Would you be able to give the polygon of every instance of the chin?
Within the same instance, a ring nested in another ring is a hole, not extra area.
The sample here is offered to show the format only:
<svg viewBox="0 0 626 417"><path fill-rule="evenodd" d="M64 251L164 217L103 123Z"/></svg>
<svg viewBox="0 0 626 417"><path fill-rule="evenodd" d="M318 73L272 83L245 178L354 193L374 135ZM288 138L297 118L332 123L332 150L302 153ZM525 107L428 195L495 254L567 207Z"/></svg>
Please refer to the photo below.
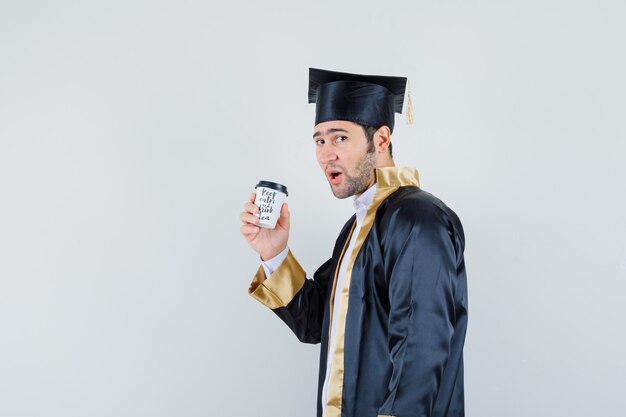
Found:
<svg viewBox="0 0 626 417"><path fill-rule="evenodd" d="M333 185L329 183L330 188L332 193L334 196L335 197L339 199L343 199L347 197L345 196L344 196L341 189L336 189Z"/></svg>
<svg viewBox="0 0 626 417"><path fill-rule="evenodd" d="M348 191L344 189L335 189L331 184L331 190L334 196L339 199L344 199L352 196L355 194L350 194L349 191Z"/></svg>

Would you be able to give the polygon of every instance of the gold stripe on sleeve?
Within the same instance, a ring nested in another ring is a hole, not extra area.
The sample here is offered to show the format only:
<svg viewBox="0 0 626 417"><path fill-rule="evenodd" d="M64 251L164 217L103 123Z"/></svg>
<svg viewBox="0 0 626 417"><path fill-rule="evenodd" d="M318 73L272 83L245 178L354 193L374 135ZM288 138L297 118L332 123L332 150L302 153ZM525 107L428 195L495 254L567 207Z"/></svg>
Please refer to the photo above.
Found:
<svg viewBox="0 0 626 417"><path fill-rule="evenodd" d="M287 256L275 271L266 279L264 268L260 266L249 287L248 292L251 296L269 308L274 309L287 306L303 286L306 278L305 272L289 249Z"/></svg>

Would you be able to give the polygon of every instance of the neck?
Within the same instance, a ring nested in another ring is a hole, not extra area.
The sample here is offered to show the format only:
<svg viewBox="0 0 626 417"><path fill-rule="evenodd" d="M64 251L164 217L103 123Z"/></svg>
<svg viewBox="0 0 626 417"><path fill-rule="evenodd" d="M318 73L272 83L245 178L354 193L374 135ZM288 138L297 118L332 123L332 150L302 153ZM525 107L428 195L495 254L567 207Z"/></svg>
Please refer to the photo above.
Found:
<svg viewBox="0 0 626 417"><path fill-rule="evenodd" d="M385 161L381 160L377 161L375 168L396 167L394 162L391 158L387 158L389 159ZM357 198L365 191L372 187L376 182L376 176L375 172L372 172L372 175L365 189L361 193L355 194L355 198Z"/></svg>
<svg viewBox="0 0 626 417"><path fill-rule="evenodd" d="M393 159L388 155L390 154L384 154L386 155L381 155L377 160L375 166L375 168L395 167L395 163Z"/></svg>

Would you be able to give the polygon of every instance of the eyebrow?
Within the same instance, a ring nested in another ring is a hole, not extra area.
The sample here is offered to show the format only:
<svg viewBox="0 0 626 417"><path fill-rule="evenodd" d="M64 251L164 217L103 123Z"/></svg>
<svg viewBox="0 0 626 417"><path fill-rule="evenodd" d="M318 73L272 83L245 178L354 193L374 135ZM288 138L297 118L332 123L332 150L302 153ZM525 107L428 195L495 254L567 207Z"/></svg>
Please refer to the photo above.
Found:
<svg viewBox="0 0 626 417"><path fill-rule="evenodd" d="M341 128L330 128L323 132L327 135L329 135L331 133L341 132L346 133L350 133L346 130ZM313 134L313 138L315 138L322 135L322 133L321 131L317 131Z"/></svg>

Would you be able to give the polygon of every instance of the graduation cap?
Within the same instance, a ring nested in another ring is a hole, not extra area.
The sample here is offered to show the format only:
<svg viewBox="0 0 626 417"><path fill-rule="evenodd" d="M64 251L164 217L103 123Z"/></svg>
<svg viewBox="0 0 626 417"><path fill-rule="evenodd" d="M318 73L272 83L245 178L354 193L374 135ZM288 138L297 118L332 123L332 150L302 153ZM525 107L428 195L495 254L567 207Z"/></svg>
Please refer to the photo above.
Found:
<svg viewBox="0 0 626 417"><path fill-rule="evenodd" d="M309 103L316 103L316 113L315 124L333 120L345 120L368 126L377 127L387 125L393 132L394 122L394 112L402 113L407 82L407 77L398 77L354 74L331 71L313 68L309 68L309 82L308 99ZM407 100L407 122L412 123L411 97L409 93Z"/></svg>

